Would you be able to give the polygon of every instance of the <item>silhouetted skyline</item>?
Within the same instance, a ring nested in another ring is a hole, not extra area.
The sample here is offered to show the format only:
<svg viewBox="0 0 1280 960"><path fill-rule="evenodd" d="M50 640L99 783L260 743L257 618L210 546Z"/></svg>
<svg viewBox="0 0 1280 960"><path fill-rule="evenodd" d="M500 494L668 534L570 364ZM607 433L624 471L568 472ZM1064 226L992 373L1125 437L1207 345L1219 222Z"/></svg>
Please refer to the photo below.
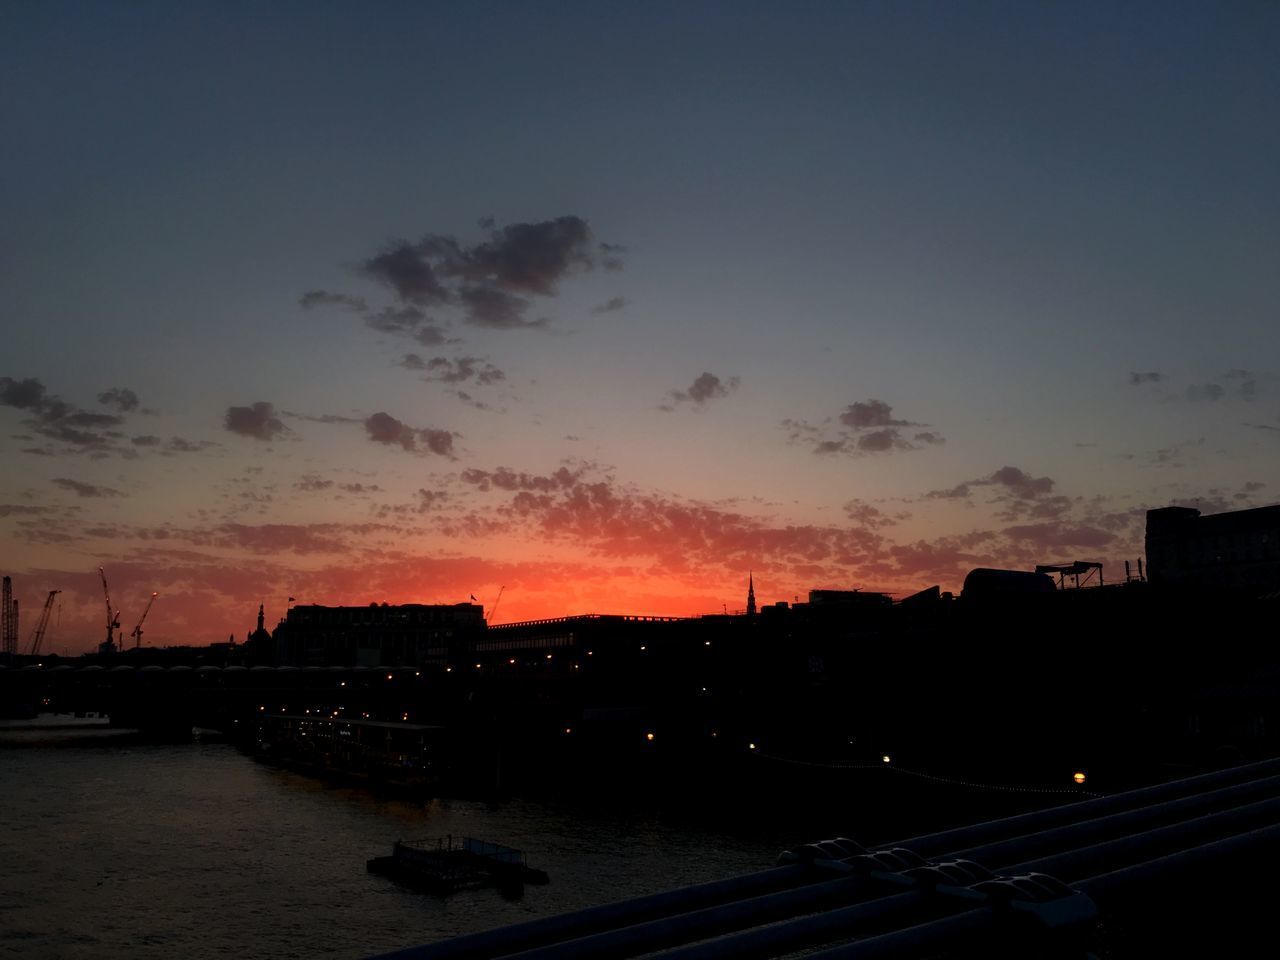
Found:
<svg viewBox="0 0 1280 960"><path fill-rule="evenodd" d="M102 564L127 631L155 590L146 643L220 641L262 600L273 624L291 596L307 604L492 602L505 586L498 622L582 612L688 615L742 606L749 574L762 604L822 587L910 592L935 583L954 591L970 568L1090 559L1114 571L1141 554L1145 509L1182 503L1207 513L1275 503L1280 451L1276 308L1280 8L1269 2L1086 9L1064 4L657 5L605 11L591 5L346 6L194 7L53 3L12 7L0 45L8 189L0 224L6 336L0 373L0 543L28 633L49 590L62 590L53 649L89 650L100 640Z"/></svg>

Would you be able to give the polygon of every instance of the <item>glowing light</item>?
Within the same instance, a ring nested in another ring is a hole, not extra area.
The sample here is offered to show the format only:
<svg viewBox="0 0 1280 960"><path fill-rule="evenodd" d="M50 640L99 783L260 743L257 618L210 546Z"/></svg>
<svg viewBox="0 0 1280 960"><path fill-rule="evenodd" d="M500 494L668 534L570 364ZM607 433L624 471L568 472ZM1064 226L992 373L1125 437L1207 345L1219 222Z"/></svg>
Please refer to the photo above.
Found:
<svg viewBox="0 0 1280 960"><path fill-rule="evenodd" d="M883 763L887 764L891 763L891 759L890 755L886 754L881 757Z"/></svg>
<svg viewBox="0 0 1280 960"><path fill-rule="evenodd" d="M569 727L565 727L563 732L567 735L572 733L572 729Z"/></svg>
<svg viewBox="0 0 1280 960"><path fill-rule="evenodd" d="M655 738L655 734L652 732L647 732L645 736L646 736L646 740L652 742Z"/></svg>
<svg viewBox="0 0 1280 960"><path fill-rule="evenodd" d="M706 640L705 642L704 640L704 646L708 647L712 644L710 640Z"/></svg>
<svg viewBox="0 0 1280 960"><path fill-rule="evenodd" d="M1085 772L1078 771L1073 774L1073 779L1076 784L1084 784L1087 778Z"/></svg>
<svg viewBox="0 0 1280 960"><path fill-rule="evenodd" d="M452 668L451 666L447 666L446 668L446 672L452 672Z"/></svg>
<svg viewBox="0 0 1280 960"><path fill-rule="evenodd" d="M389 673L386 675L386 679L389 681L393 679L393 675Z"/></svg>
<svg viewBox="0 0 1280 960"><path fill-rule="evenodd" d="M586 654L588 656L592 656L594 651L588 650L587 649Z"/></svg>
<svg viewBox="0 0 1280 960"><path fill-rule="evenodd" d="M482 666L479 662L474 665L476 670L478 670L482 668Z"/></svg>
<svg viewBox="0 0 1280 960"><path fill-rule="evenodd" d="M345 687L346 685L346 681L340 681L339 686L341 687Z"/></svg>
<svg viewBox="0 0 1280 960"><path fill-rule="evenodd" d="M754 751L757 749L757 745L753 742L748 744L748 748L750 751Z"/></svg>
<svg viewBox="0 0 1280 960"><path fill-rule="evenodd" d="M647 649L646 645L641 645L639 649L643 652Z"/></svg>
<svg viewBox="0 0 1280 960"><path fill-rule="evenodd" d="M513 658L508 660L509 664L513 665L516 664L516 660Z"/></svg>
<svg viewBox="0 0 1280 960"><path fill-rule="evenodd" d="M547 660L552 660L553 658L552 654L547 654L546 657Z"/></svg>

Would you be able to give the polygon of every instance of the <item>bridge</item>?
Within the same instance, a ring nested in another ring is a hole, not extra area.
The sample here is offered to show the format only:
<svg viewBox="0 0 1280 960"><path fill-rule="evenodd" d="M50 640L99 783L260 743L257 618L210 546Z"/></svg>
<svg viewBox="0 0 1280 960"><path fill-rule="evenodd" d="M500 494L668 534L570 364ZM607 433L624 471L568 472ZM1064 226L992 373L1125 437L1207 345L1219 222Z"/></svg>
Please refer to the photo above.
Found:
<svg viewBox="0 0 1280 960"><path fill-rule="evenodd" d="M1271 760L869 848L843 838L808 844L784 852L772 869L385 954L377 960L621 960L642 955L655 960L763 960L805 951L809 960L1003 955L1068 957L1218 954L1242 951L1252 935L1271 936L1273 857L1280 851L1280 760Z"/></svg>

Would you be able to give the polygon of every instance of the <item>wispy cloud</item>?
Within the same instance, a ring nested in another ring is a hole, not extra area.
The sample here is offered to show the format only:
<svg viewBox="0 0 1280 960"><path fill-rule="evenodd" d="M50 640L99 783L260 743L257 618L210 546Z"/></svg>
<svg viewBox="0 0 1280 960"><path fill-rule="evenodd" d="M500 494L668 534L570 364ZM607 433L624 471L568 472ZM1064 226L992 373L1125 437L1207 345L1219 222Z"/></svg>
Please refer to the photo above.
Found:
<svg viewBox="0 0 1280 960"><path fill-rule="evenodd" d="M229 406L224 417L224 426L228 431L262 441L269 441L290 435L290 431L277 415L273 404L265 401L259 401L246 406Z"/></svg>
<svg viewBox="0 0 1280 960"><path fill-rule="evenodd" d="M703 371L686 390L673 390L668 393L668 401L660 405L660 409L667 411L674 410L676 405L686 403L700 408L715 399L727 397L739 387L741 379L737 376L731 376L723 380L715 374Z"/></svg>
<svg viewBox="0 0 1280 960"><path fill-rule="evenodd" d="M364 421L367 436L371 441L386 445L397 445L409 452L421 453L428 452L451 458L454 456L453 443L456 434L442 429L411 427L390 414L381 411L373 414Z"/></svg>

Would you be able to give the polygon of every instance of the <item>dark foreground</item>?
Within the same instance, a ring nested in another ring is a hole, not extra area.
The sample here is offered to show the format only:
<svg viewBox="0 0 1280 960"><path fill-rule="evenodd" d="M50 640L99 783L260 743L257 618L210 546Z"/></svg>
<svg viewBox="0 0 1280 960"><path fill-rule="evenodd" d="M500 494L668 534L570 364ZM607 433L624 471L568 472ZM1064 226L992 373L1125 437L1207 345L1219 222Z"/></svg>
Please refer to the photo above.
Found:
<svg viewBox="0 0 1280 960"><path fill-rule="evenodd" d="M1135 956L1231 955L1252 950L1269 925L1270 861L1280 849L1280 760L1274 760L932 834L871 850L843 837L787 850L772 869L388 954L383 960L452 960L458 958L553 960L647 956L669 960L696 960L780 957L802 950L821 960L885 957L964 956Z"/></svg>

